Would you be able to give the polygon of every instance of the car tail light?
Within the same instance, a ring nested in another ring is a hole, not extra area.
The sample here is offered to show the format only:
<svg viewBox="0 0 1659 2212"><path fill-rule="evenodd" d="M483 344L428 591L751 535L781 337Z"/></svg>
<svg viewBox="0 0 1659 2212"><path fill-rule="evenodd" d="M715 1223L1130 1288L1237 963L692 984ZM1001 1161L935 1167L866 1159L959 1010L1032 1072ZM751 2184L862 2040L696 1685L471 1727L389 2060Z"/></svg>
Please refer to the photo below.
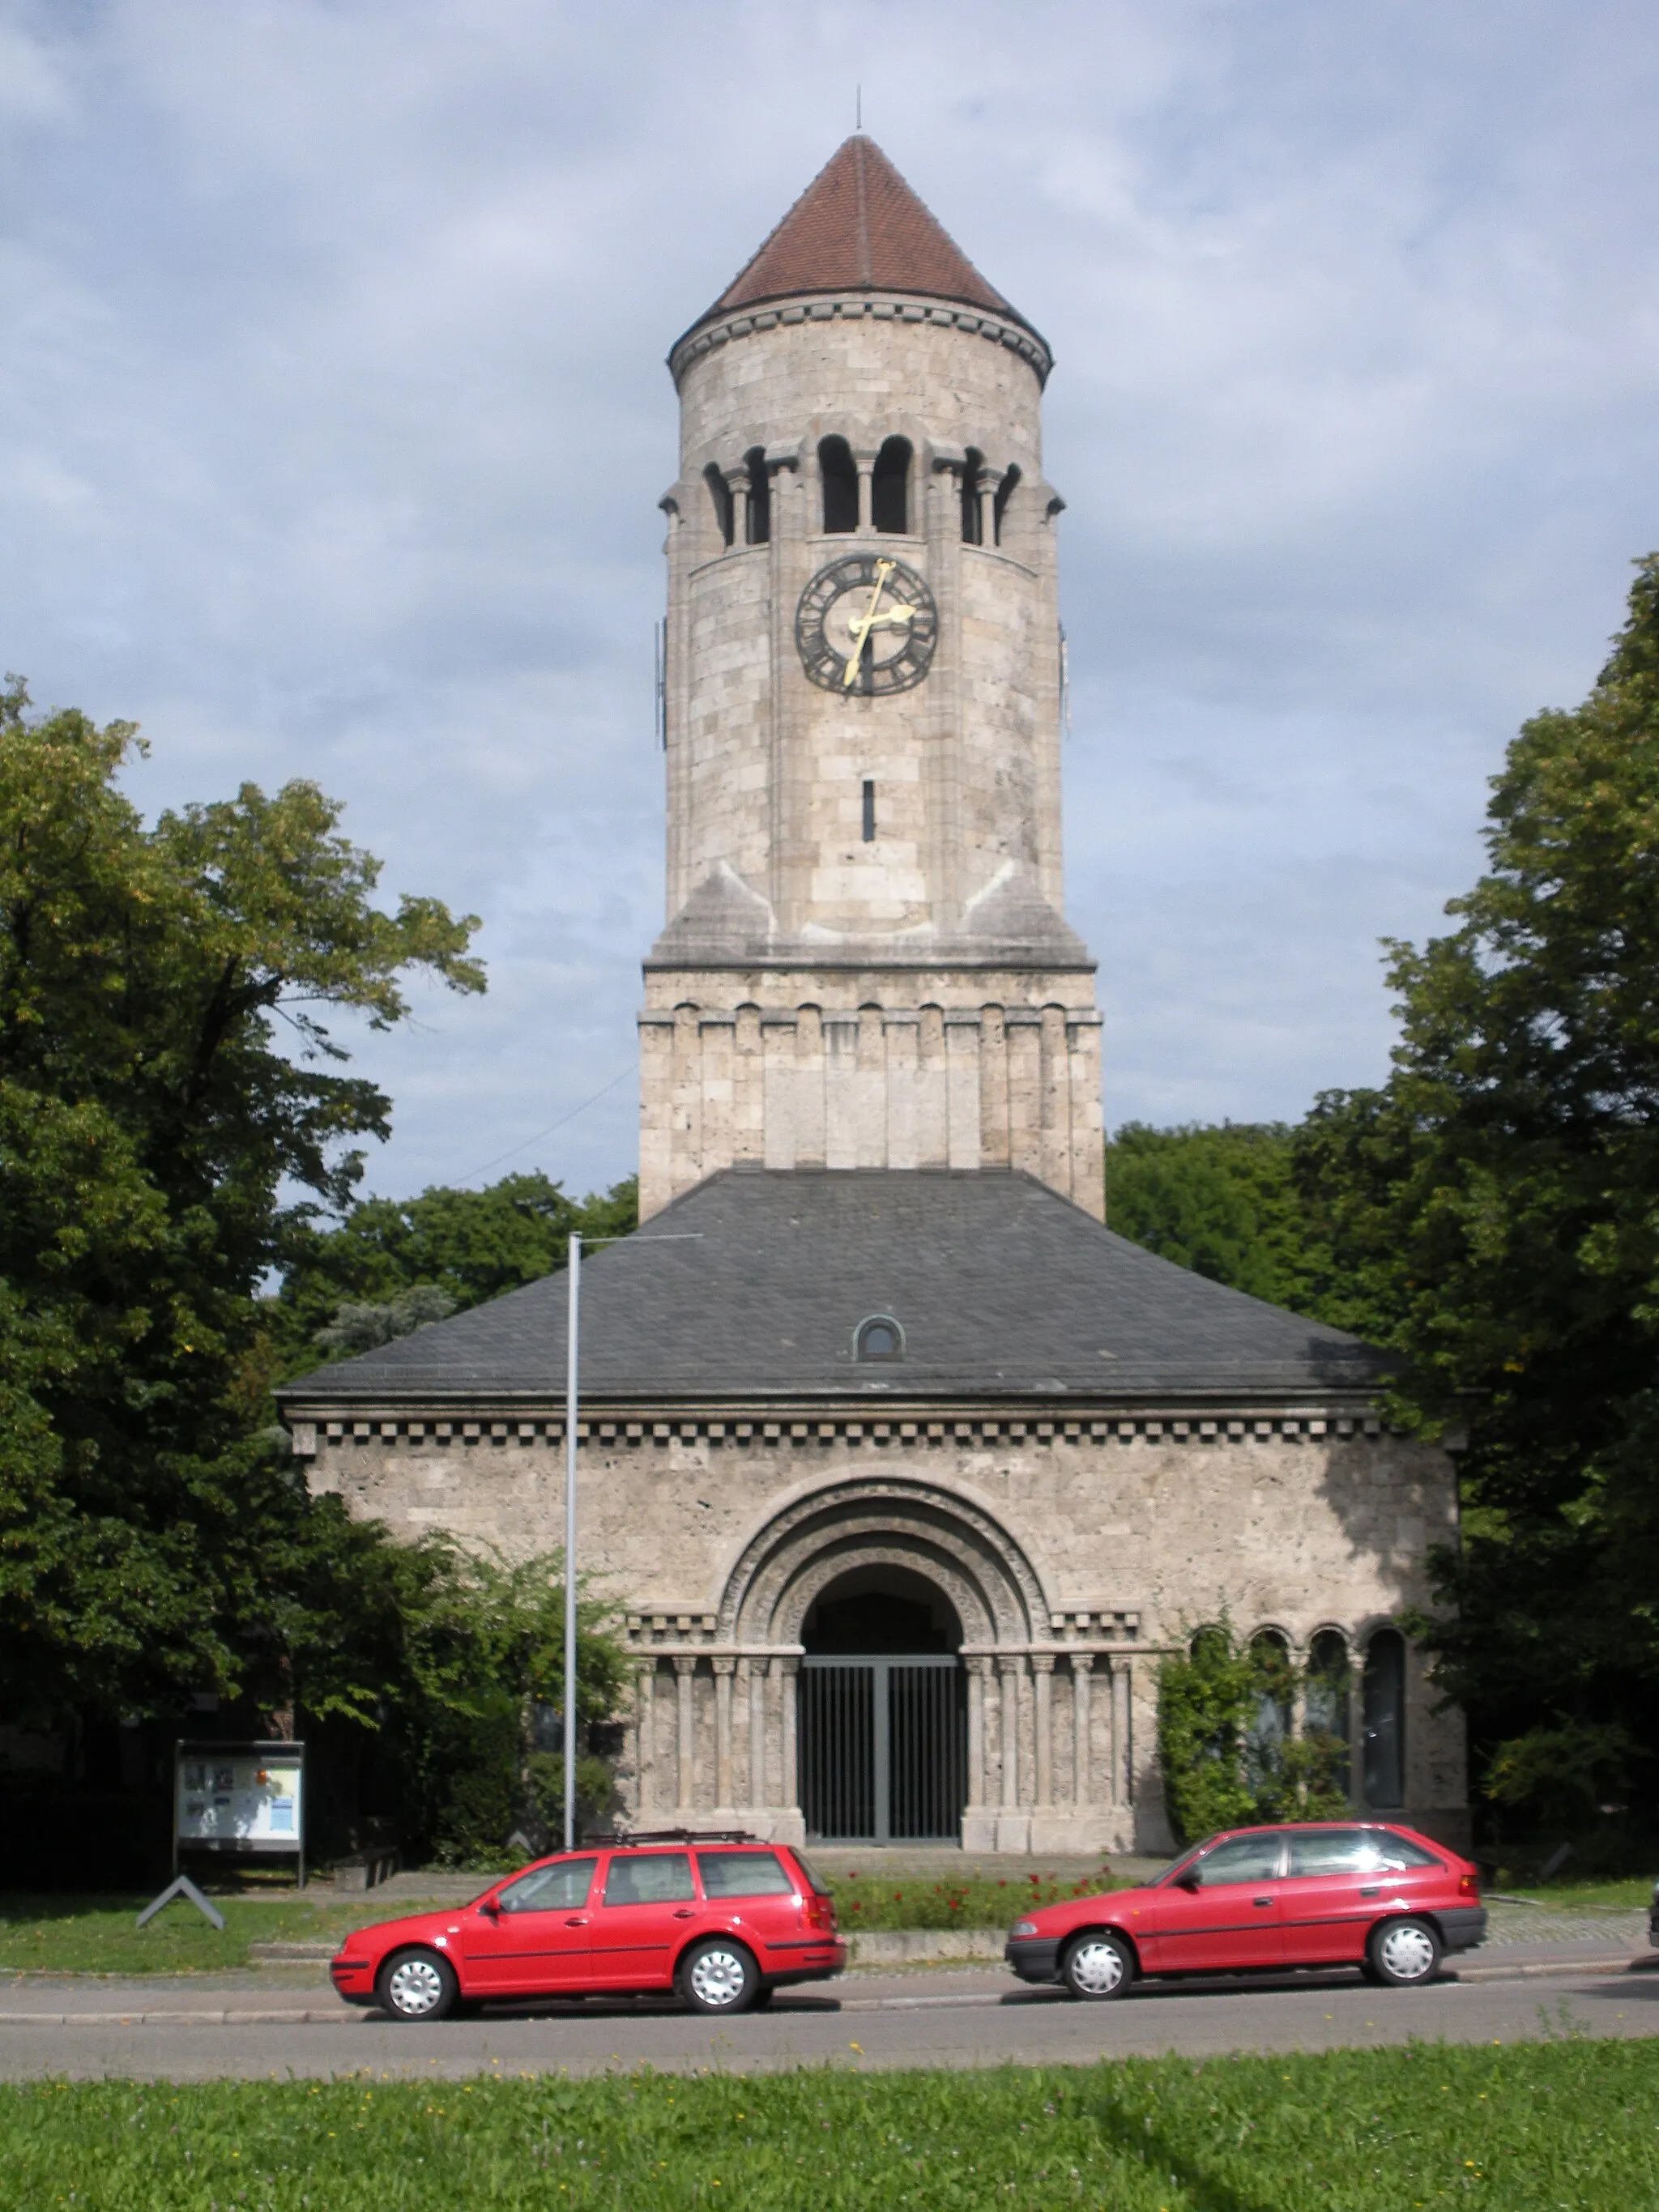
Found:
<svg viewBox="0 0 1659 2212"><path fill-rule="evenodd" d="M1458 1887L1458 1896L1478 1899L1480 1894L1480 1878L1477 1871L1467 1871L1461 1877Z"/></svg>
<svg viewBox="0 0 1659 2212"><path fill-rule="evenodd" d="M805 1921L809 1927L833 1935L837 1931L832 1898L826 1894L812 1893L805 1898Z"/></svg>

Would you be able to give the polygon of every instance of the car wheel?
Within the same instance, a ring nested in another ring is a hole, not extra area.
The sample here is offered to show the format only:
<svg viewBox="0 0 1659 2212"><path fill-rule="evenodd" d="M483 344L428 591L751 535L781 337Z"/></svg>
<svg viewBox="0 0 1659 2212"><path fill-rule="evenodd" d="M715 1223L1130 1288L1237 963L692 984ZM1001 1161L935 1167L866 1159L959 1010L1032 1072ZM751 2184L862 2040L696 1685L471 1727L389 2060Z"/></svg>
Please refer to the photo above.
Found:
<svg viewBox="0 0 1659 2212"><path fill-rule="evenodd" d="M384 1965L377 1981L377 1996L381 2007L396 2020L410 2022L441 2020L455 2010L459 1993L458 1979L449 1962L432 1951L419 1949L396 1954Z"/></svg>
<svg viewBox="0 0 1659 2212"><path fill-rule="evenodd" d="M1432 1927L1424 1920L1401 1919L1385 1923L1372 1932L1368 1946L1367 1962L1379 1984L1390 1987L1416 1986L1432 1980L1441 1960L1441 1944Z"/></svg>
<svg viewBox="0 0 1659 2212"><path fill-rule="evenodd" d="M1101 2001L1124 1996L1133 1985L1136 1973L1135 1961L1128 1945L1121 1938L1107 1932L1082 1936L1066 1953L1061 1974L1066 1990L1072 1996L1086 2001Z"/></svg>
<svg viewBox="0 0 1659 2212"><path fill-rule="evenodd" d="M708 2014L727 2014L744 2011L755 2004L761 1988L757 1962L743 1945L724 1939L712 1939L697 1945L683 1961L679 1977L682 1994L691 2008Z"/></svg>

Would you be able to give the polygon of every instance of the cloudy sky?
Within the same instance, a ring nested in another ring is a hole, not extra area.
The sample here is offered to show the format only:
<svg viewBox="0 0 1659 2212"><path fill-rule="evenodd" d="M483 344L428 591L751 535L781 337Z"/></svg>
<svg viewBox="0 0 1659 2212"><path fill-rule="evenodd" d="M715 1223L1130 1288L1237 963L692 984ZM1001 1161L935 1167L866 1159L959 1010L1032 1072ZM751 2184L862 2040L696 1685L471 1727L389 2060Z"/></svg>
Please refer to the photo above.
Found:
<svg viewBox="0 0 1659 2212"><path fill-rule="evenodd" d="M669 0L0 0L0 665L27 674L37 701L141 720L154 749L131 784L145 809L303 775L346 801L349 831L386 860L385 882L483 915L489 998L417 993L417 1024L361 1054L397 1100L397 1133L368 1174L388 1194L538 1165L582 1189L631 1170L636 960L660 921L661 766L652 737L652 628L661 599L659 493L674 474L676 407L662 359L847 132L860 82L866 125L983 270L1054 343L1048 471L1066 496L1061 571L1076 695L1068 758L1068 913L1100 957L1109 1121L1297 1116L1317 1089L1377 1079L1391 1035L1376 939L1423 934L1478 868L1485 781L1524 714L1582 696L1620 618L1631 558L1659 544L1659 14L1644 0L890 0L878 6Z"/></svg>

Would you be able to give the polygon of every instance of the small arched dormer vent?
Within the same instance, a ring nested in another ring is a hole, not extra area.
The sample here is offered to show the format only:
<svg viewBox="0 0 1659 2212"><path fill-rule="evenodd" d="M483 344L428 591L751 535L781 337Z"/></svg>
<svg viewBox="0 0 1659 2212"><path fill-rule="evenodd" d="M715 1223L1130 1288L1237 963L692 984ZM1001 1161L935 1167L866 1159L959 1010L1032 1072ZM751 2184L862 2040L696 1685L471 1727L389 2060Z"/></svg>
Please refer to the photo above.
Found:
<svg viewBox="0 0 1659 2212"><path fill-rule="evenodd" d="M899 1322L890 1316L879 1315L868 1317L860 1322L854 1333L854 1346L855 1358L861 1363L890 1363L902 1360L904 1354L904 1333Z"/></svg>

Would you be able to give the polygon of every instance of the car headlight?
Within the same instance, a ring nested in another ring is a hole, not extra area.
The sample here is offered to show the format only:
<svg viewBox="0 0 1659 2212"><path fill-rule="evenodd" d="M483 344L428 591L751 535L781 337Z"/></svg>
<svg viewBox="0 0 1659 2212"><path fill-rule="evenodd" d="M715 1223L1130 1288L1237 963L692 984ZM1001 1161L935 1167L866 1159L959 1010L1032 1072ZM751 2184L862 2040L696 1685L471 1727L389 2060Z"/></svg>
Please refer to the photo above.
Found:
<svg viewBox="0 0 1659 2212"><path fill-rule="evenodd" d="M1036 1936L1038 1932L1036 1923L1030 1920L1023 1919L1014 1923L1010 1932L1012 1938L1030 1937Z"/></svg>

